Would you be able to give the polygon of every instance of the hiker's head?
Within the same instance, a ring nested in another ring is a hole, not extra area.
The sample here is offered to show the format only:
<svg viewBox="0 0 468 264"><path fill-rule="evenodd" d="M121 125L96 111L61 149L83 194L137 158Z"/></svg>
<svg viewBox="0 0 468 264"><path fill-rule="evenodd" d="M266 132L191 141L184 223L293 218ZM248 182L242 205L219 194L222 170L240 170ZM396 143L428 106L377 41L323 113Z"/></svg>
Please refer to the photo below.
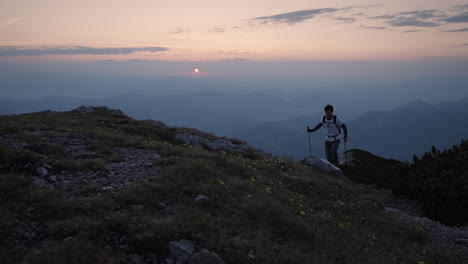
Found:
<svg viewBox="0 0 468 264"><path fill-rule="evenodd" d="M333 112L334 110L332 105L329 104L325 106L324 109L325 113L327 117L331 117L333 116Z"/></svg>

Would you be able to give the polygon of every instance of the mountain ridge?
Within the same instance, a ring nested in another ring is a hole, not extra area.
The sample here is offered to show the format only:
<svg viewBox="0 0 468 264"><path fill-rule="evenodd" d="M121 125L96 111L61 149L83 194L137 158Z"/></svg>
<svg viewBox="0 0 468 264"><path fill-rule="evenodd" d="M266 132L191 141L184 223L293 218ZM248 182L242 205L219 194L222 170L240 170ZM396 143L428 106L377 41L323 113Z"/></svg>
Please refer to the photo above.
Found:
<svg viewBox="0 0 468 264"><path fill-rule="evenodd" d="M31 263L60 262L72 259L79 263L100 262L167 263L171 261L192 262L204 256L222 263L271 263L306 263L312 260L316 263L344 262L351 263L394 263L422 261L444 263L455 263L461 258L452 252L432 246L429 237L415 225L409 225L385 210L378 196L346 181L342 177L325 173L285 158L273 157L245 146L244 142L185 128L173 128L156 121L140 121L129 118L120 111L99 107L65 112L43 112L10 116L0 116L0 161L0 211L0 256L7 263L26 261ZM184 135L189 142L192 134L207 140L198 147L186 144L177 133ZM188 256L183 257L176 250L191 247ZM228 148L214 148L213 142L223 142Z"/></svg>

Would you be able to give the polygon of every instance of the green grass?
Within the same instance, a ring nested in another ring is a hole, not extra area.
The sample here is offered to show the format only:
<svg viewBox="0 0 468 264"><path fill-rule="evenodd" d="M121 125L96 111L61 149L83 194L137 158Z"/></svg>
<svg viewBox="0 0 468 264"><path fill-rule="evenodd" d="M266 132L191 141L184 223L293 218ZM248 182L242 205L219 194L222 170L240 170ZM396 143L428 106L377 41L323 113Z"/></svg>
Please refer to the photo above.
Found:
<svg viewBox="0 0 468 264"><path fill-rule="evenodd" d="M65 157L56 160L52 165L60 170L104 170L109 157L115 155L114 147L136 146L153 150L163 156L160 161L161 170L158 176L129 186L119 191L102 194L96 185L86 186L85 196L71 197L62 191L41 189L32 185L28 177L31 172L17 165L26 160L36 163L53 154L22 150L4 163L6 173L0 175L0 257L14 263L24 261L35 263L125 263L129 254L166 256L168 241L190 238L196 242L197 249L206 248L217 253L226 263L250 263L246 256L251 249L255 252L255 263L417 263L422 260L428 263L460 263L456 257L432 248L428 237L417 226L409 226L394 216L385 212L379 198L359 192L353 185L337 176L325 174L314 169L285 158L262 158L245 153L212 152L181 145L175 138L175 130L102 112L85 114L74 112L48 114L44 113L13 116L0 116L1 133L28 130L37 130L89 137L88 150L95 152L96 156L87 156L78 161ZM54 242L37 252L29 251L25 256L9 257L6 238L12 235L18 218L40 223L36 231ZM120 249L121 244L107 238L111 235L120 238L128 247L124 250ZM11 157L12 150L0 147L0 155ZM196 203L193 199L200 193L210 198Z"/></svg>

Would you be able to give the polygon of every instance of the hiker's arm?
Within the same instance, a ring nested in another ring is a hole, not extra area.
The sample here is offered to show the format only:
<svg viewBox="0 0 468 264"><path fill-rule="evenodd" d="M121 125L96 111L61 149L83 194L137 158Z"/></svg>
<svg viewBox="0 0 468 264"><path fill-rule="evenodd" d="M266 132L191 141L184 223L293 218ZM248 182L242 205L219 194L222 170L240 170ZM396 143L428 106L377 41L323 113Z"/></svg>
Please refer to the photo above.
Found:
<svg viewBox="0 0 468 264"><path fill-rule="evenodd" d="M320 123L318 124L312 129L308 129L308 132L314 132L321 128L323 125L324 124Z"/></svg>
<svg viewBox="0 0 468 264"><path fill-rule="evenodd" d="M346 125L343 123L342 126L341 126L344 132L344 136L345 140L347 140L348 132Z"/></svg>

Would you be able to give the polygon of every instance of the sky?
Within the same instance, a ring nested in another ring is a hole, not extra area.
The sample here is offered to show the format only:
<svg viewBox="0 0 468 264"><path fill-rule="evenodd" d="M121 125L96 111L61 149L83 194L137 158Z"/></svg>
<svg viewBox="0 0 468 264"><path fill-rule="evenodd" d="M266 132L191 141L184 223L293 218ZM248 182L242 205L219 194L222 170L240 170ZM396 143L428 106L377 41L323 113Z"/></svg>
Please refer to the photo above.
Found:
<svg viewBox="0 0 468 264"><path fill-rule="evenodd" d="M285 63L288 76L293 79L297 68L303 78L308 75L303 63L323 62L328 65L333 62L363 62L367 65L379 65L384 68L390 63L395 65L390 72L397 71L403 61L417 65L432 64L424 76L430 76L439 71L463 73L468 57L468 1L452 0L366 0L341 0L327 1L305 0L237 0L233 1L205 0L192 1L184 0L78 0L40 0L0 0L0 64L14 63L35 65L46 62L121 61L126 62L144 61L157 62L159 66L152 75L193 75L193 70L199 66L200 70L197 76L229 77L231 72L235 78L243 77L239 70L246 61L252 62L244 75L263 74L278 63ZM238 63L238 67L221 69L215 62L225 63L227 61ZM211 63L211 72L203 67L203 63ZM345 73L351 69L337 69ZM333 66L326 66L331 71L335 70Z"/></svg>

